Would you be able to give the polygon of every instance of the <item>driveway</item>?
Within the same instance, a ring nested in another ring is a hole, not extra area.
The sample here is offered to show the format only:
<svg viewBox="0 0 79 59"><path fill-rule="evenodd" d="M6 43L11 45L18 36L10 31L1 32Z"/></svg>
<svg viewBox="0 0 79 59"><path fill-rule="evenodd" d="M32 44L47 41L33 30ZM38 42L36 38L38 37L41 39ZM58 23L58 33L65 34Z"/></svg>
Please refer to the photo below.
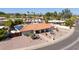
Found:
<svg viewBox="0 0 79 59"><path fill-rule="evenodd" d="M62 50L60 49L65 50L67 50L65 49L64 48L71 44L75 41L79 39L79 24L77 22L76 25L74 33L69 37L55 44L41 48L37 49L38 50ZM79 45L79 42L76 43L76 44L71 47L68 48L66 48L71 50L72 48L74 51L76 45L78 50L79 48L78 49Z"/></svg>

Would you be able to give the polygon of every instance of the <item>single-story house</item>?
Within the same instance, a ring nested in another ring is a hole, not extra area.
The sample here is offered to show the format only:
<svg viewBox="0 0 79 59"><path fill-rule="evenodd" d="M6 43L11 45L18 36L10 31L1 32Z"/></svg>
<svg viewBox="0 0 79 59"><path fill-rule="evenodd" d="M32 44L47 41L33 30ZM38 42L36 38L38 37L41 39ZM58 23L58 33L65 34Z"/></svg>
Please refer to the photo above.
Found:
<svg viewBox="0 0 79 59"><path fill-rule="evenodd" d="M65 21L63 20L49 20L48 23L59 24L60 25L64 25Z"/></svg>
<svg viewBox="0 0 79 59"><path fill-rule="evenodd" d="M23 27L20 31L21 32L26 35L29 33L37 34L46 32L50 32L52 29L53 28L55 27L48 23L32 23L34 24L30 24L28 25Z"/></svg>
<svg viewBox="0 0 79 59"><path fill-rule="evenodd" d="M25 22L29 24L30 23L42 23L44 21L41 19L27 19Z"/></svg>
<svg viewBox="0 0 79 59"><path fill-rule="evenodd" d="M9 21L4 17L0 17L0 25L4 25L2 24L6 21Z"/></svg>

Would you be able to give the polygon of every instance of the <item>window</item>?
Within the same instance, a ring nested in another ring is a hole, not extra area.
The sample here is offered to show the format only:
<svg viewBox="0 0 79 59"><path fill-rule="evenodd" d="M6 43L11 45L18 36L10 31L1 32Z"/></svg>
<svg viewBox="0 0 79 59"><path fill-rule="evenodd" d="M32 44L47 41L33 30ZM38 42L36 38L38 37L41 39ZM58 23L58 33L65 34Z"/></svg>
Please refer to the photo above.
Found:
<svg viewBox="0 0 79 59"><path fill-rule="evenodd" d="M48 32L52 30L48 28L47 30L46 28L46 32Z"/></svg>
<svg viewBox="0 0 79 59"><path fill-rule="evenodd" d="M40 30L38 30L37 29L36 34L39 34L40 32Z"/></svg>
<svg viewBox="0 0 79 59"><path fill-rule="evenodd" d="M43 30L42 28L41 33L44 33L44 29Z"/></svg>

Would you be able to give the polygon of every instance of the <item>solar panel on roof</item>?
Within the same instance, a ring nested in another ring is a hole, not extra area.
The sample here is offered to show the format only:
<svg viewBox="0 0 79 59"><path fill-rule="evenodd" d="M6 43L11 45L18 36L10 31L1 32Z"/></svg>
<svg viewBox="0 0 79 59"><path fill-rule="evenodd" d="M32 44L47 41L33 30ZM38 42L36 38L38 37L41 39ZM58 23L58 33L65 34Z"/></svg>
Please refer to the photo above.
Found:
<svg viewBox="0 0 79 59"><path fill-rule="evenodd" d="M14 28L18 30L22 29L23 26L19 25L13 26L16 27Z"/></svg>

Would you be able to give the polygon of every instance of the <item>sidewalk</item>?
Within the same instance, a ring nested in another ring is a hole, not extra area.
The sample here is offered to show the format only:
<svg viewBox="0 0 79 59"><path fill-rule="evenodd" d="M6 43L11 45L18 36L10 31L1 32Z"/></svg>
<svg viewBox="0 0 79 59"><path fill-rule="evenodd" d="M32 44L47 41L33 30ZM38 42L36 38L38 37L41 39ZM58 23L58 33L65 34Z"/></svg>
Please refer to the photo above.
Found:
<svg viewBox="0 0 79 59"><path fill-rule="evenodd" d="M39 44L26 47L18 49L13 49L16 50L31 50L41 48L49 45L54 44L63 40L68 37L72 35L75 29L73 28L72 28L69 33L63 36L61 36L61 37L54 40L52 38L51 40L48 38L43 36L41 37L47 41L47 42Z"/></svg>

